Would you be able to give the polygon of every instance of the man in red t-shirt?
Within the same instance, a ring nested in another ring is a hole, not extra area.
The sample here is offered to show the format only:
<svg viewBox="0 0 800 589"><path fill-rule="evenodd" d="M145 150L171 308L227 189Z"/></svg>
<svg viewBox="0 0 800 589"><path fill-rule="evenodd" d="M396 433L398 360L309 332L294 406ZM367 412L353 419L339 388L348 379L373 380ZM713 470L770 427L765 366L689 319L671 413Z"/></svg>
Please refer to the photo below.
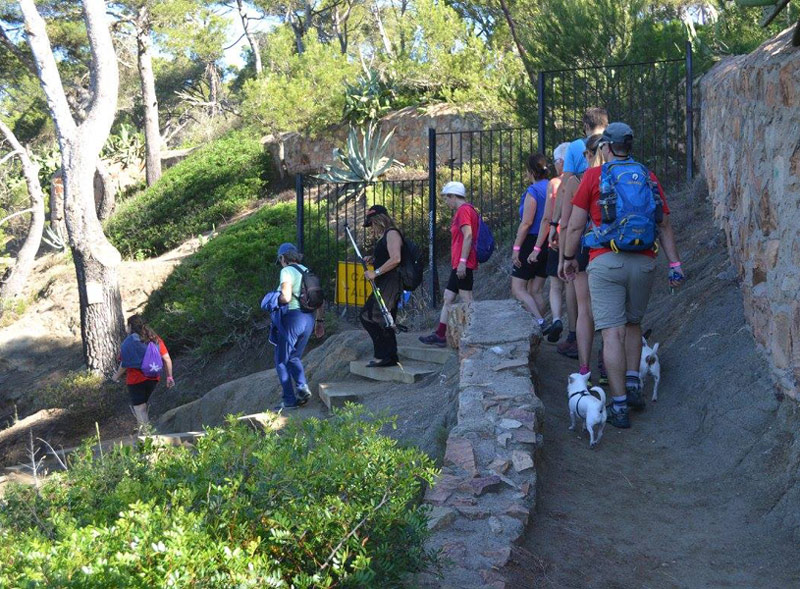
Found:
<svg viewBox="0 0 800 589"><path fill-rule="evenodd" d="M460 296L461 302L472 302L473 272L478 266L476 246L479 224L478 214L472 205L466 202L466 190L461 182L450 181L444 185L442 192L446 205L455 211L451 225L451 264L452 270L444 294L444 301L439 324L434 333L419 338L423 343L440 347L446 347L446 336L447 318L450 305L454 303L457 296Z"/></svg>
<svg viewBox="0 0 800 589"><path fill-rule="evenodd" d="M587 269L595 328L602 331L604 361L609 380L613 402L608 418L612 425L623 428L631 427L627 408L644 409L638 372L642 346L640 325L646 309L653 282L657 251L653 248L642 251L615 251L604 246L590 249L590 261ZM568 280L574 279L578 269L578 263L575 258L580 246L580 239L589 217L595 227L603 222L599 202L601 173L604 166L587 169L573 200L573 211L570 217L564 247L564 272ZM598 147L606 162L629 160L633 144L633 130L623 122L610 124L603 133ZM670 262L669 282L671 287L679 287L684 279L669 217L669 210L663 191L656 177L651 173L651 179L656 183L663 208L663 219L658 225L658 238Z"/></svg>

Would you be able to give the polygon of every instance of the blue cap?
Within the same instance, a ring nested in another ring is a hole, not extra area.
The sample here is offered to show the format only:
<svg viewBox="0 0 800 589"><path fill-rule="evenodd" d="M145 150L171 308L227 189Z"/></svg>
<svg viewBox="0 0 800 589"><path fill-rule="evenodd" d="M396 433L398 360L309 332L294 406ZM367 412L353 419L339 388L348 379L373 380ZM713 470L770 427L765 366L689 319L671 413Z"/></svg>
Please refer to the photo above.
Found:
<svg viewBox="0 0 800 589"><path fill-rule="evenodd" d="M626 124L622 122L612 122L604 131L601 138L601 142L616 144L632 144L634 137L633 130Z"/></svg>
<svg viewBox="0 0 800 589"><path fill-rule="evenodd" d="M289 242L285 242L280 245L277 253L276 264L280 264L280 256L284 255L288 253L297 253L298 251L294 244Z"/></svg>

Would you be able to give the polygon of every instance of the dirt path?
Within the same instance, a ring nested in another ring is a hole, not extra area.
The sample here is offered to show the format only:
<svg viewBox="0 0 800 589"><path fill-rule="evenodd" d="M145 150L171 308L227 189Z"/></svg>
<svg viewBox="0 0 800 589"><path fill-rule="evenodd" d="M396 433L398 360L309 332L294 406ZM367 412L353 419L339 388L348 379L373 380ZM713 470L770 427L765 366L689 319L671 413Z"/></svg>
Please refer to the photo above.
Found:
<svg viewBox="0 0 800 589"><path fill-rule="evenodd" d="M722 237L709 227L707 204L695 203L681 216L686 230L681 246L691 279L682 293L670 296L662 284L654 295L644 327L653 327L652 341L661 341L662 378L658 403L649 402L645 412L632 414L632 430L619 430L609 425L598 450L588 450L588 436L570 432L565 390L567 376L578 364L557 354L553 346L543 345L537 362L539 384L537 391L547 408L537 509L513 566L514 587L638 588L645 587L800 587L800 555L787 530L781 527L780 498L795 474L785 479L793 436L781 425L781 413L790 410L777 401L765 361L760 357L744 318L740 291L732 279ZM692 245L689 237L703 236Z"/></svg>

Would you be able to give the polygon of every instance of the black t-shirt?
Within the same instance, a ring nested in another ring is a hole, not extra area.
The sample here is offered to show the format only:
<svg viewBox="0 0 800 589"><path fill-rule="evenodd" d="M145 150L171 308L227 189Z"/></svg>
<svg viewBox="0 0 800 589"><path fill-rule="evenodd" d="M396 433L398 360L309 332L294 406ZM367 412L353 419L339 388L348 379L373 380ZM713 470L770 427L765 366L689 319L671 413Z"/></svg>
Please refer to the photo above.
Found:
<svg viewBox="0 0 800 589"><path fill-rule="evenodd" d="M374 246L373 255L374 268L379 268L390 259L390 255L388 251L387 237L386 237L389 231L397 231L400 235L402 240L402 234L396 228L389 228ZM392 272L396 270L398 268L394 268Z"/></svg>

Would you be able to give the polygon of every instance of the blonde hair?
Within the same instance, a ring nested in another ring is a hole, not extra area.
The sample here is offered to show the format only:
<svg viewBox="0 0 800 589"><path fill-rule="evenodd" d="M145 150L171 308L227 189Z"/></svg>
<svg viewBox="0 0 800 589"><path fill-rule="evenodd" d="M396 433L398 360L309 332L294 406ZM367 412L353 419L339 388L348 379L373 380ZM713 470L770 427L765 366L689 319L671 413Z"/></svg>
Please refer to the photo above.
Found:
<svg viewBox="0 0 800 589"><path fill-rule="evenodd" d="M371 226L376 227L380 233L385 233L389 229L396 229L395 223L392 219L388 214L380 213L372 215L369 219Z"/></svg>

